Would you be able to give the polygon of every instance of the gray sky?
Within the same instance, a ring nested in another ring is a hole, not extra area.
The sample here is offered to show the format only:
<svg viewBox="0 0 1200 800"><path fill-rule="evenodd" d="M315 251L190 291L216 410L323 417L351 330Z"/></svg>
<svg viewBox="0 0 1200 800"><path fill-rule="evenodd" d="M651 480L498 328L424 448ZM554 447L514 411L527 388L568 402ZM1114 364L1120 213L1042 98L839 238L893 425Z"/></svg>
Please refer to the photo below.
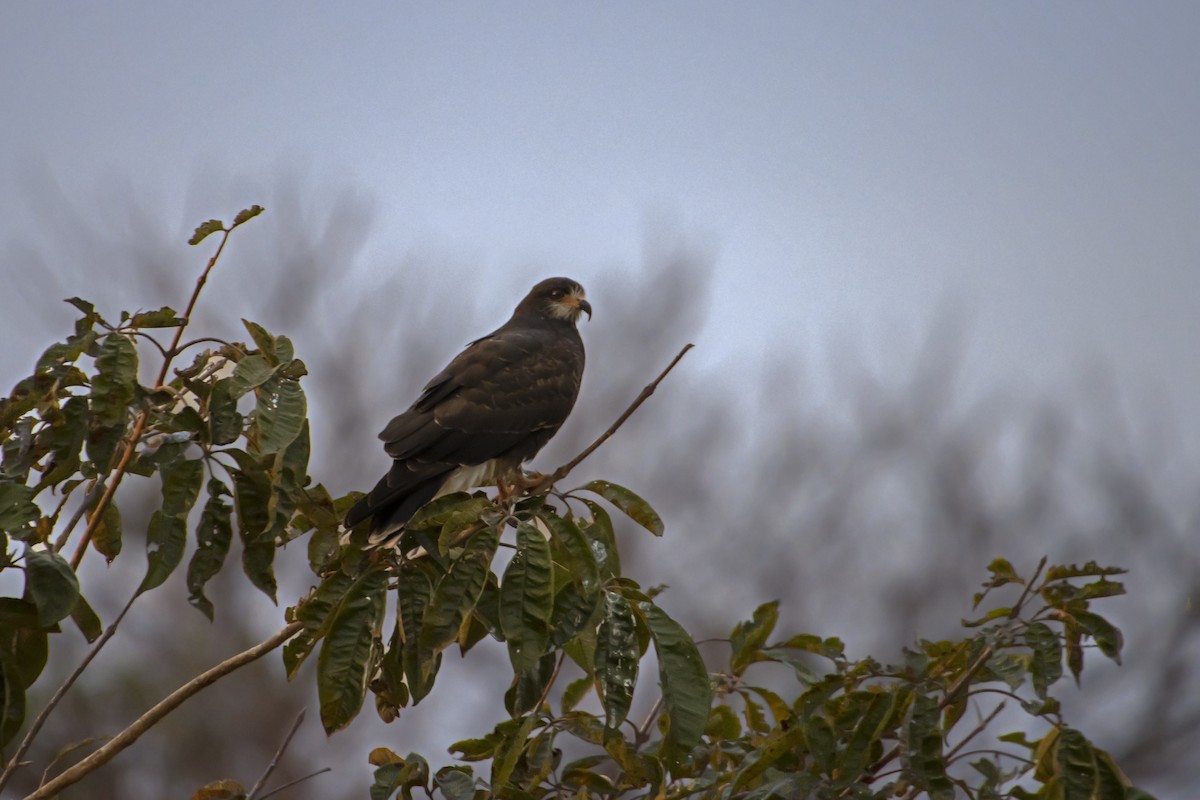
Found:
<svg viewBox="0 0 1200 800"><path fill-rule="evenodd" d="M298 164L353 180L378 201L381 224L367 253L439 252L469 266L507 298L521 293L504 276L533 263L583 279L613 264L632 262L656 223L716 248L714 306L702 340L710 358L779 345L815 360L840 336L862 341L886 358L893 339L917 341L941 307L966 308L973 378L1037 386L1061 385L1085 362L1111 365L1131 392L1150 389L1184 412L1200 387L1198 290L1200 269L1200 48L1200 6L1194 3L642 4L205 4L9 4L0 27L0 163L11 176L31 163L45 165L82 209L102 205L113 181L160 202L164 226L195 224L181 217L198 169L213 165L242 180L244 204L283 165ZM54 222L27 210L17 183L0 181L0 241L54 235Z"/></svg>
<svg viewBox="0 0 1200 800"><path fill-rule="evenodd" d="M376 223L355 264L329 266L357 277L411 263L451 265L406 276L450 297L463 276L493 292L505 314L535 274L566 273L587 284L605 270L638 264L649 239L673 236L714 255L713 301L689 366L772 393L757 358L735 359L740 350L810 364L808 391L836 395L837 384L822 380L846 340L882 365L913 350L948 308L967 319L966 372L973 386L1062 393L1100 364L1141 414L1174 421L1200 458L1200 422L1192 417L1200 388L1200 3L1016 2L995 3L392 3L6 3L0 9L0 253L19 264L29 250L84 260L119 285L123 263L61 248L76 220L58 218L43 194L61 193L85 221L113 228L114 253L136 238L126 205L134 197L150 215L153 239L175 241L190 279L199 262L183 244L195 223L264 200L289 170L329 178L311 185L350 186L374 203ZM21 326L22 348L0 347L0 390L29 372L36 348L67 330L73 312L58 300L91 288L11 280L0 294L0 337ZM347 294L372 292L384 275L343 286ZM463 340L503 317L473 316ZM286 209L270 207L261 225L285 224ZM584 337L598 333L608 296ZM147 302L133 286L128 303Z"/></svg>

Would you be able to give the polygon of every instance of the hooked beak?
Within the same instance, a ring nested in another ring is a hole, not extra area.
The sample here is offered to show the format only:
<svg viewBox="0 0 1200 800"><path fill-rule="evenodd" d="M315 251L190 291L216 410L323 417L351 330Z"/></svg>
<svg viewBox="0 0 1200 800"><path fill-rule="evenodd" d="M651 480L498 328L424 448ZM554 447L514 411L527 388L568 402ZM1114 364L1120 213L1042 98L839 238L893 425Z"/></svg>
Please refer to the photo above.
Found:
<svg viewBox="0 0 1200 800"><path fill-rule="evenodd" d="M578 306L579 310L586 313L590 321L592 314L592 308L589 302L585 299L580 299L578 302Z"/></svg>

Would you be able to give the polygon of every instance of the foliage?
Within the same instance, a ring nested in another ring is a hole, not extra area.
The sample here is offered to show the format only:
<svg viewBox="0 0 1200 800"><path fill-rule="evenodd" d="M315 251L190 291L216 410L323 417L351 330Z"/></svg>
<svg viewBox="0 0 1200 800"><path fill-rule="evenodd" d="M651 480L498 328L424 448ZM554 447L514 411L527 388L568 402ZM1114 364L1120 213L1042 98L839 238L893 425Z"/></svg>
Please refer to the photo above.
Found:
<svg viewBox="0 0 1200 800"><path fill-rule="evenodd" d="M276 549L305 535L315 587L284 613L287 627L262 649L280 644L288 680L315 651L321 722L330 734L351 724L370 697L379 716L390 723L434 691L445 650L467 654L487 638L504 644L513 671L509 688L496 703L509 717L481 736L451 745L456 762L434 771L422 756L375 748L372 800L436 793L450 799L487 796L806 797L1139 798L1110 757L1064 720L1052 690L1068 671L1078 682L1088 647L1118 661L1122 634L1093 608L1094 601L1123 593L1119 568L1039 565L1027 578L997 558L959 640L918 641L897 664L848 657L839 638L776 633L780 608L769 602L738 624L707 663L690 635L659 602L660 592L623 576L611 508L659 537L665 522L638 493L609 481L493 499L483 492L442 496L421 509L390 548L369 548L365 526L345 532L339 520L359 494L336 498L309 476L310 422L301 381L307 371L289 339L244 320L248 342L182 338L199 294L233 230L262 212L258 205L239 214L231 226L212 219L197 228L191 244L223 234L182 315L170 308L122 313L112 322L79 297L68 300L81 314L70 337L49 347L0 407L0 569L22 574L22 595L0 598L0 746L26 733L0 780L6 783L55 702L27 721L26 694L50 659L50 644L66 619L97 651L116 631L120 616L105 626L87 602L77 569L90 548L109 562L123 554L123 526L116 488L128 474L158 480L160 496L146 532L146 571L131 600L160 587L191 552L186 569L187 601L213 621L219 612L205 591L238 540L244 574L274 601ZM66 770L32 797L48 796L137 739L140 731L94 750L106 758ZM232 779L200 788L195 797L254 797L263 779L249 792ZM640 720L629 717L639 691L650 709ZM157 360L157 379L141 382L146 363ZM187 366L174 367L181 355L203 345ZM159 341L158 329L174 330L170 344Z"/></svg>

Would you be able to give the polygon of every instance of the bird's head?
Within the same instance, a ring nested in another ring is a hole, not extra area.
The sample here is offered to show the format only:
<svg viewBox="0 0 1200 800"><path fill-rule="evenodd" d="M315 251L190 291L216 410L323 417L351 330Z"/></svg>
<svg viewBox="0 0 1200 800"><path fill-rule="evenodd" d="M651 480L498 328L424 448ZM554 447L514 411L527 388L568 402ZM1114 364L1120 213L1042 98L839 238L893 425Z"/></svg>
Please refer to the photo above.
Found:
<svg viewBox="0 0 1200 800"><path fill-rule="evenodd" d="M557 277L544 280L535 285L517 307L516 314L530 314L547 319L576 323L582 312L591 318L592 308L581 285L575 281L567 278Z"/></svg>

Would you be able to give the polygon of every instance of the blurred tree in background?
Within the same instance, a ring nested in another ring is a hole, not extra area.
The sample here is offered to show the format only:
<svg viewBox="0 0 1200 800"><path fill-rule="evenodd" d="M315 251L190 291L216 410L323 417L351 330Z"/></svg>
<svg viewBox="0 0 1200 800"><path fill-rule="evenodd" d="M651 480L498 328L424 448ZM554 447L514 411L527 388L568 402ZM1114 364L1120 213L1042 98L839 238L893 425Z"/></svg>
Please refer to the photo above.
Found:
<svg viewBox="0 0 1200 800"><path fill-rule="evenodd" d="M1113 604L1112 616L1127 633L1126 664L1118 673L1090 660L1082 695L1062 694L1066 714L1138 784L1165 794L1190 782L1183 751L1200 726L1200 701L1188 663L1197 648L1195 508L1193 471L1161 460L1163 449L1131 432L1100 394L1049 403L998 396L970 403L955 386L953 357L942 344L957 332L936 330L929 347L891 374L858 373L843 359L836 405L825 409L809 399L798 367L782 353L771 354L771 394L742 393L718 380L719 366L678 369L650 406L635 417L571 479L619 478L652 502L671 527L667 542L637 535L619 514L612 519L626 574L639 585L671 584L664 602L697 640L725 636L746 610L780 597L742 631L767 629L777 613L785 630L839 631L848 648L840 655L827 645L835 672L861 662L855 653L893 653L897 663L914 640L953 640L982 565L1003 552L1020 568L1048 552L1052 563L1097 560L1131 567L1131 596ZM461 286L479 286L465 268L412 257L383 281L364 270L361 244L373 222L369 204L347 191L332 208L302 208L294 198L332 196L294 181L268 200L276 225L235 240L223 266L233 273L209 286L191 330L244 339L239 315L288 333L308 366L313 470L335 496L368 485L383 462L372 434L463 341L509 312L513 291L508 281L495 283L495 299L453 297L466 318L445 313L446 301L415 276L434 268L458 275ZM178 569L158 594L164 601L134 606L118 635L64 700L27 756L37 765L46 765L64 744L118 730L182 680L278 631L279 612L229 568L210 583L217 624L184 607L186 569ZM707 254L663 234L647 248L646 263L585 281L599 313L587 332L589 365L580 406L539 465L561 464L604 428L704 320L710 262ZM271 759L300 707L315 707L313 664L305 664L292 684L281 681L277 661L270 657L231 675L199 703L184 706L138 743L137 757L117 759L64 796L183 796L215 778L236 777L248 786ZM478 648L466 660L447 659L438 678L442 687L390 728L361 716L347 732L326 741L311 714L274 775L282 783L324 764L337 772L297 787L295 796L361 797L369 780L362 754L376 745L434 756L455 741L478 736L509 716L501 700L511 679L504 647ZM102 282L91 298L103 310L137 302L150 310L187 296L193 276L178 268L179 250L150 213L131 209L119 224L63 223L83 233L72 257L80 264L130 264L128 277ZM92 560L84 561L79 580L101 620L113 620L146 570L140 559ZM4 266L7 282L28 297L69 296L92 280L37 266L36 248ZM123 549L136 554L163 498L158 480L132 476L122 492ZM304 541L280 551L274 567L286 605L313 586ZM69 629L27 700L37 710L86 649ZM897 693L878 727L878 743L898 730ZM653 718L654 692L632 696L630 717ZM706 735L734 739L757 724L746 717ZM12 787L29 792L41 768L16 773ZM711 668L730 656L702 643ZM522 287L547 268L512 280ZM35 285L57 275L60 288ZM778 717L758 734L784 727Z"/></svg>

